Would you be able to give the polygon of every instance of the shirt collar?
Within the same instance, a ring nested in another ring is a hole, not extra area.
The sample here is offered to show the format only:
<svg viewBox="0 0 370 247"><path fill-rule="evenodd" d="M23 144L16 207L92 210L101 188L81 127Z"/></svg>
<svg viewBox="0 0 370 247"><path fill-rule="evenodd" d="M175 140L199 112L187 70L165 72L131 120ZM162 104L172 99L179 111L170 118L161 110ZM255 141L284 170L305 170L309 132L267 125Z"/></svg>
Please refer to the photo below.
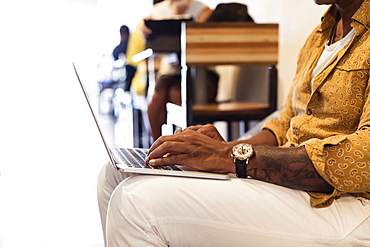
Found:
<svg viewBox="0 0 370 247"><path fill-rule="evenodd" d="M362 4L352 17L352 20L357 22L369 29L370 27L370 0L365 0ZM336 20L339 16L339 13L334 4L333 6L332 4L322 17L321 20L321 26L319 30L323 32L332 29L336 22Z"/></svg>

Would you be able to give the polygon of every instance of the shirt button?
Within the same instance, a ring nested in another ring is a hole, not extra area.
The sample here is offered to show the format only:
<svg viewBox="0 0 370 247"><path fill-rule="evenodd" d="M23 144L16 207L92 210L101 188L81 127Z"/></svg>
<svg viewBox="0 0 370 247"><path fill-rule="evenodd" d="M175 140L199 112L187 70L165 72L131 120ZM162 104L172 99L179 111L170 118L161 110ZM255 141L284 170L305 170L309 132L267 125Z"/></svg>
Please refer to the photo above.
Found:
<svg viewBox="0 0 370 247"><path fill-rule="evenodd" d="M307 115L311 115L312 114L312 110L311 109L307 109L306 113Z"/></svg>

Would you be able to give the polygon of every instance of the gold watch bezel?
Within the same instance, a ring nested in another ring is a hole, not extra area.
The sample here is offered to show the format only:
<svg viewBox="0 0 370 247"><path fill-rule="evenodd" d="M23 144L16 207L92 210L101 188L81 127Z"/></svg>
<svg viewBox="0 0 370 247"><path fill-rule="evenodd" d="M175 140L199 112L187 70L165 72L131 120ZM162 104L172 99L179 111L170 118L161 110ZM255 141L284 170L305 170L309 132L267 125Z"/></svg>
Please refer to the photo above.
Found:
<svg viewBox="0 0 370 247"><path fill-rule="evenodd" d="M250 158L253 154L253 148L251 144L245 143L239 143L241 144L234 145L232 149L232 155L235 162L235 159L241 160L245 160Z"/></svg>

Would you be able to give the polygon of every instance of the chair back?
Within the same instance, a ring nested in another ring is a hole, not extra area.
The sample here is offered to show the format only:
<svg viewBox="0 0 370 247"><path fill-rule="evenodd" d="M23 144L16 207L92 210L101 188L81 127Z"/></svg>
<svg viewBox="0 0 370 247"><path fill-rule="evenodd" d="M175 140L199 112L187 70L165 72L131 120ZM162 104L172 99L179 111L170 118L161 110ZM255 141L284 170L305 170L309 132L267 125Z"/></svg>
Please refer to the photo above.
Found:
<svg viewBox="0 0 370 247"><path fill-rule="evenodd" d="M278 24L257 24L249 22L223 22L219 23L182 23L182 44L183 66L235 65L276 65L278 61Z"/></svg>
<svg viewBox="0 0 370 247"><path fill-rule="evenodd" d="M181 85L182 105L179 107L170 103L167 106L169 113L175 111L176 115L168 115L168 124L172 124L181 128L186 128L188 125L193 124L192 109L192 99L189 90L189 67L199 66L232 65L265 65L273 67L275 72L271 74L276 77L276 66L278 59L278 24L257 24L249 22L227 22L187 23L183 22L181 33L181 56L182 76ZM272 108L276 108L276 82L277 78L274 78L273 86L274 88L270 88L270 95L275 96ZM196 81L196 88L202 98L207 89L202 87L202 83Z"/></svg>

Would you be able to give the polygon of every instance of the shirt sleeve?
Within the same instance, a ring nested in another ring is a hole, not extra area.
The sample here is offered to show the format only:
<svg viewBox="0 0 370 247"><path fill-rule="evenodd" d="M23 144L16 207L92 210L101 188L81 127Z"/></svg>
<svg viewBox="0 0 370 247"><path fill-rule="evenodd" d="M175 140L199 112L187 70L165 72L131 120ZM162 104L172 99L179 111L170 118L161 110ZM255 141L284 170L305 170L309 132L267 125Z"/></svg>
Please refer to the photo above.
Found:
<svg viewBox="0 0 370 247"><path fill-rule="evenodd" d="M339 197L343 194L348 193L355 195L365 194L370 199L370 154L369 150L370 136L370 129L369 123L360 127L355 133L348 135L339 135L326 138L322 140L316 139L312 139L303 143L310 158L317 172L330 184L335 188L331 195L316 193L310 193L311 196L317 199L313 205L315 206L331 204L334 199Z"/></svg>
<svg viewBox="0 0 370 247"><path fill-rule="evenodd" d="M334 135L323 139L313 138L298 145L305 146L306 151L314 166L317 171L329 184L333 186L334 190L331 194L309 192L311 199L311 205L314 207L325 207L330 205L336 199L347 193L356 196L370 198L370 106L370 96L365 102L361 119L357 129L354 133ZM291 105L291 93L290 93L278 120L269 120L263 127L270 130L275 134L280 146L290 146L287 135L290 120L295 114Z"/></svg>

